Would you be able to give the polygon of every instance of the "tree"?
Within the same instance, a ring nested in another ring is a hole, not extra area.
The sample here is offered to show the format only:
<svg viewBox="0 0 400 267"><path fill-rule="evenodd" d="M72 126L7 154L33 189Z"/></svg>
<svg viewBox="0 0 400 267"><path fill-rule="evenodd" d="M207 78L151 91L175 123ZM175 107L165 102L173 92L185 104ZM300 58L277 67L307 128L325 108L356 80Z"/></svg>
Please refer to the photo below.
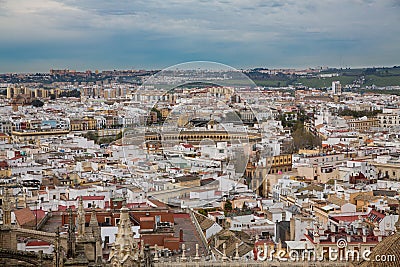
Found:
<svg viewBox="0 0 400 267"><path fill-rule="evenodd" d="M37 107L42 107L44 104L44 102L38 99L36 99L32 101L31 104L32 106Z"/></svg>
<svg viewBox="0 0 400 267"><path fill-rule="evenodd" d="M95 140L93 141L97 142L99 137L97 132L91 131L89 131L85 136L86 138L90 140Z"/></svg>
<svg viewBox="0 0 400 267"><path fill-rule="evenodd" d="M294 151L298 151L300 149L313 149L319 146L321 146L322 142L321 138L318 137L313 135L304 129L304 125L303 124L299 122L296 126L296 130L292 133L293 141L293 145Z"/></svg>
<svg viewBox="0 0 400 267"><path fill-rule="evenodd" d="M76 89L72 90L70 90L61 92L59 96L62 97L75 97L79 98L81 95L80 91L79 91Z"/></svg>
<svg viewBox="0 0 400 267"><path fill-rule="evenodd" d="M201 209L197 211L200 213L198 214L201 214L205 216L208 216L208 214L206 210L202 209Z"/></svg>
<svg viewBox="0 0 400 267"><path fill-rule="evenodd" d="M225 203L224 207L224 211L225 213L233 211L232 210L232 204L230 200L227 200Z"/></svg>

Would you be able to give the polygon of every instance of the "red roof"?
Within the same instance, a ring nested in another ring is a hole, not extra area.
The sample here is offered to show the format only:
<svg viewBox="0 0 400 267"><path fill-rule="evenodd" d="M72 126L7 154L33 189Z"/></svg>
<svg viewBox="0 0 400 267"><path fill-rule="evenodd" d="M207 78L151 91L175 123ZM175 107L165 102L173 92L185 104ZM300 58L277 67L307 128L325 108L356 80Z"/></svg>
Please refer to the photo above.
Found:
<svg viewBox="0 0 400 267"><path fill-rule="evenodd" d="M166 208L167 206L166 204L162 202L152 198L151 198L147 200L156 206L159 207Z"/></svg>
<svg viewBox="0 0 400 267"><path fill-rule="evenodd" d="M194 148L194 146L190 144L180 144L185 148Z"/></svg>
<svg viewBox="0 0 400 267"><path fill-rule="evenodd" d="M105 198L105 196L82 196L82 200L86 201L89 200L104 200ZM79 200L79 197L76 199Z"/></svg>
<svg viewBox="0 0 400 267"><path fill-rule="evenodd" d="M33 210L33 212L37 218L39 220L40 220L45 217L46 213L44 210L38 209L40 210Z"/></svg>
<svg viewBox="0 0 400 267"><path fill-rule="evenodd" d="M38 241L36 241L30 241L26 244L27 248L29 245L29 247L36 246L48 246L51 244L45 241L36 240Z"/></svg>
<svg viewBox="0 0 400 267"><path fill-rule="evenodd" d="M225 214L222 212L216 211L214 212L209 212L208 214L212 216L220 216Z"/></svg>
<svg viewBox="0 0 400 267"><path fill-rule="evenodd" d="M154 217L140 217L140 221L154 221Z"/></svg>
<svg viewBox="0 0 400 267"><path fill-rule="evenodd" d="M375 222L380 222L385 216L385 214L379 213L381 212L375 210L371 210L369 214L367 216L370 221Z"/></svg>
<svg viewBox="0 0 400 267"><path fill-rule="evenodd" d="M143 202L144 203L128 203L126 204L127 208L133 209L134 208L139 208L148 207L147 203Z"/></svg>
<svg viewBox="0 0 400 267"><path fill-rule="evenodd" d="M33 212L27 207L27 208L16 210L14 212L15 216L17 221L20 226L28 225L30 223L34 225L35 223L35 216Z"/></svg>
<svg viewBox="0 0 400 267"><path fill-rule="evenodd" d="M190 218L190 215L187 213L174 213L174 218Z"/></svg>
<svg viewBox="0 0 400 267"><path fill-rule="evenodd" d="M59 211L66 211L67 210L67 206L59 205L58 208ZM75 207L73 204L72 206L68 206L73 210L75 209Z"/></svg>
<svg viewBox="0 0 400 267"><path fill-rule="evenodd" d="M0 161L0 167L1 167L3 168L8 167L8 163L5 161Z"/></svg>
<svg viewBox="0 0 400 267"><path fill-rule="evenodd" d="M339 222L341 221L346 222L353 222L359 219L359 216L332 216L332 220L333 219ZM361 216L364 217L366 216Z"/></svg>

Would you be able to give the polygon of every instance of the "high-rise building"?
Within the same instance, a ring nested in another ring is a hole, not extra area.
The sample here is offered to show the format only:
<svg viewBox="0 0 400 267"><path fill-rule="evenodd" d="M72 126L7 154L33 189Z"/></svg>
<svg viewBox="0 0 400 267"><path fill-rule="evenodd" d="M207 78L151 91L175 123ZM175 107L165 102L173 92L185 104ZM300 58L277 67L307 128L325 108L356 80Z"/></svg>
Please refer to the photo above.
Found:
<svg viewBox="0 0 400 267"><path fill-rule="evenodd" d="M332 84L332 94L335 95L341 95L342 91L342 89L340 81L333 81Z"/></svg>

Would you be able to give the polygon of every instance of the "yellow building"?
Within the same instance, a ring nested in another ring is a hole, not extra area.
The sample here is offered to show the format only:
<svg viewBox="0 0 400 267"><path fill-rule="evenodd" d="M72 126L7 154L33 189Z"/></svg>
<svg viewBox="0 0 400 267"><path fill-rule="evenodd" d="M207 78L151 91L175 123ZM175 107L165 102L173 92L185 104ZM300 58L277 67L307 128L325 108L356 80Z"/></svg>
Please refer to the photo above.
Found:
<svg viewBox="0 0 400 267"><path fill-rule="evenodd" d="M97 128L97 120L92 117L85 117L83 118L84 124L85 122L87 126L87 130L96 130Z"/></svg>
<svg viewBox="0 0 400 267"><path fill-rule="evenodd" d="M161 111L160 109L162 119L166 119L169 115L171 111L171 109L169 108L161 108Z"/></svg>
<svg viewBox="0 0 400 267"><path fill-rule="evenodd" d="M66 130L58 130L56 131L28 131L26 132L12 131L11 136L14 143L22 143L26 142L33 143L42 138L47 137L61 137L65 136L70 132Z"/></svg>
<svg viewBox="0 0 400 267"><path fill-rule="evenodd" d="M6 161L1 161L0 164L0 177L2 178L6 177L10 177L11 175L11 167L10 169Z"/></svg>
<svg viewBox="0 0 400 267"><path fill-rule="evenodd" d="M245 174L246 180L250 181L252 189L257 189L257 193L263 196L271 192L272 185L276 183L279 178L281 178L282 174L292 171L292 154L284 154L267 158L264 166L255 166L249 162L246 167Z"/></svg>
<svg viewBox="0 0 400 267"><path fill-rule="evenodd" d="M380 198L376 196L373 196L373 192L371 191L369 192L364 192L360 193L353 198L354 203L356 206L357 211L367 211L368 207L370 206L371 202L375 202L375 201Z"/></svg>
<svg viewBox="0 0 400 267"><path fill-rule="evenodd" d="M266 158L266 166L271 168L270 169L269 174L273 174L277 173L277 174L289 171L291 171L292 165L292 155L290 154L285 154L276 156Z"/></svg>
<svg viewBox="0 0 400 267"><path fill-rule="evenodd" d="M11 137L3 133L0 133L0 143L11 143Z"/></svg>

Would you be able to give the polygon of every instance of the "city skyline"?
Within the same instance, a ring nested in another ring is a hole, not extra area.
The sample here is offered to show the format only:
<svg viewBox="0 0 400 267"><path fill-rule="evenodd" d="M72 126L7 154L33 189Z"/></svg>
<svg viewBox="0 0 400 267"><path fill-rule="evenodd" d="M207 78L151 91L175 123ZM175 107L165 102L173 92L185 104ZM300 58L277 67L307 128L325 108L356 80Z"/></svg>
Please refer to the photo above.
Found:
<svg viewBox="0 0 400 267"><path fill-rule="evenodd" d="M0 34L5 37L0 46L0 72L42 72L51 69L160 69L183 62L201 60L216 61L238 68L266 67L271 68L301 68L321 66L344 67L389 66L398 65L400 58L399 37L400 30L396 27L400 5L398 1L342 1L328 2L310 1L301 3L289 1L204 1L139 1L134 3L123 1L117 4L104 1L64 1L42 0L33 2L29 1L12 1L2 0L0 10Z"/></svg>

